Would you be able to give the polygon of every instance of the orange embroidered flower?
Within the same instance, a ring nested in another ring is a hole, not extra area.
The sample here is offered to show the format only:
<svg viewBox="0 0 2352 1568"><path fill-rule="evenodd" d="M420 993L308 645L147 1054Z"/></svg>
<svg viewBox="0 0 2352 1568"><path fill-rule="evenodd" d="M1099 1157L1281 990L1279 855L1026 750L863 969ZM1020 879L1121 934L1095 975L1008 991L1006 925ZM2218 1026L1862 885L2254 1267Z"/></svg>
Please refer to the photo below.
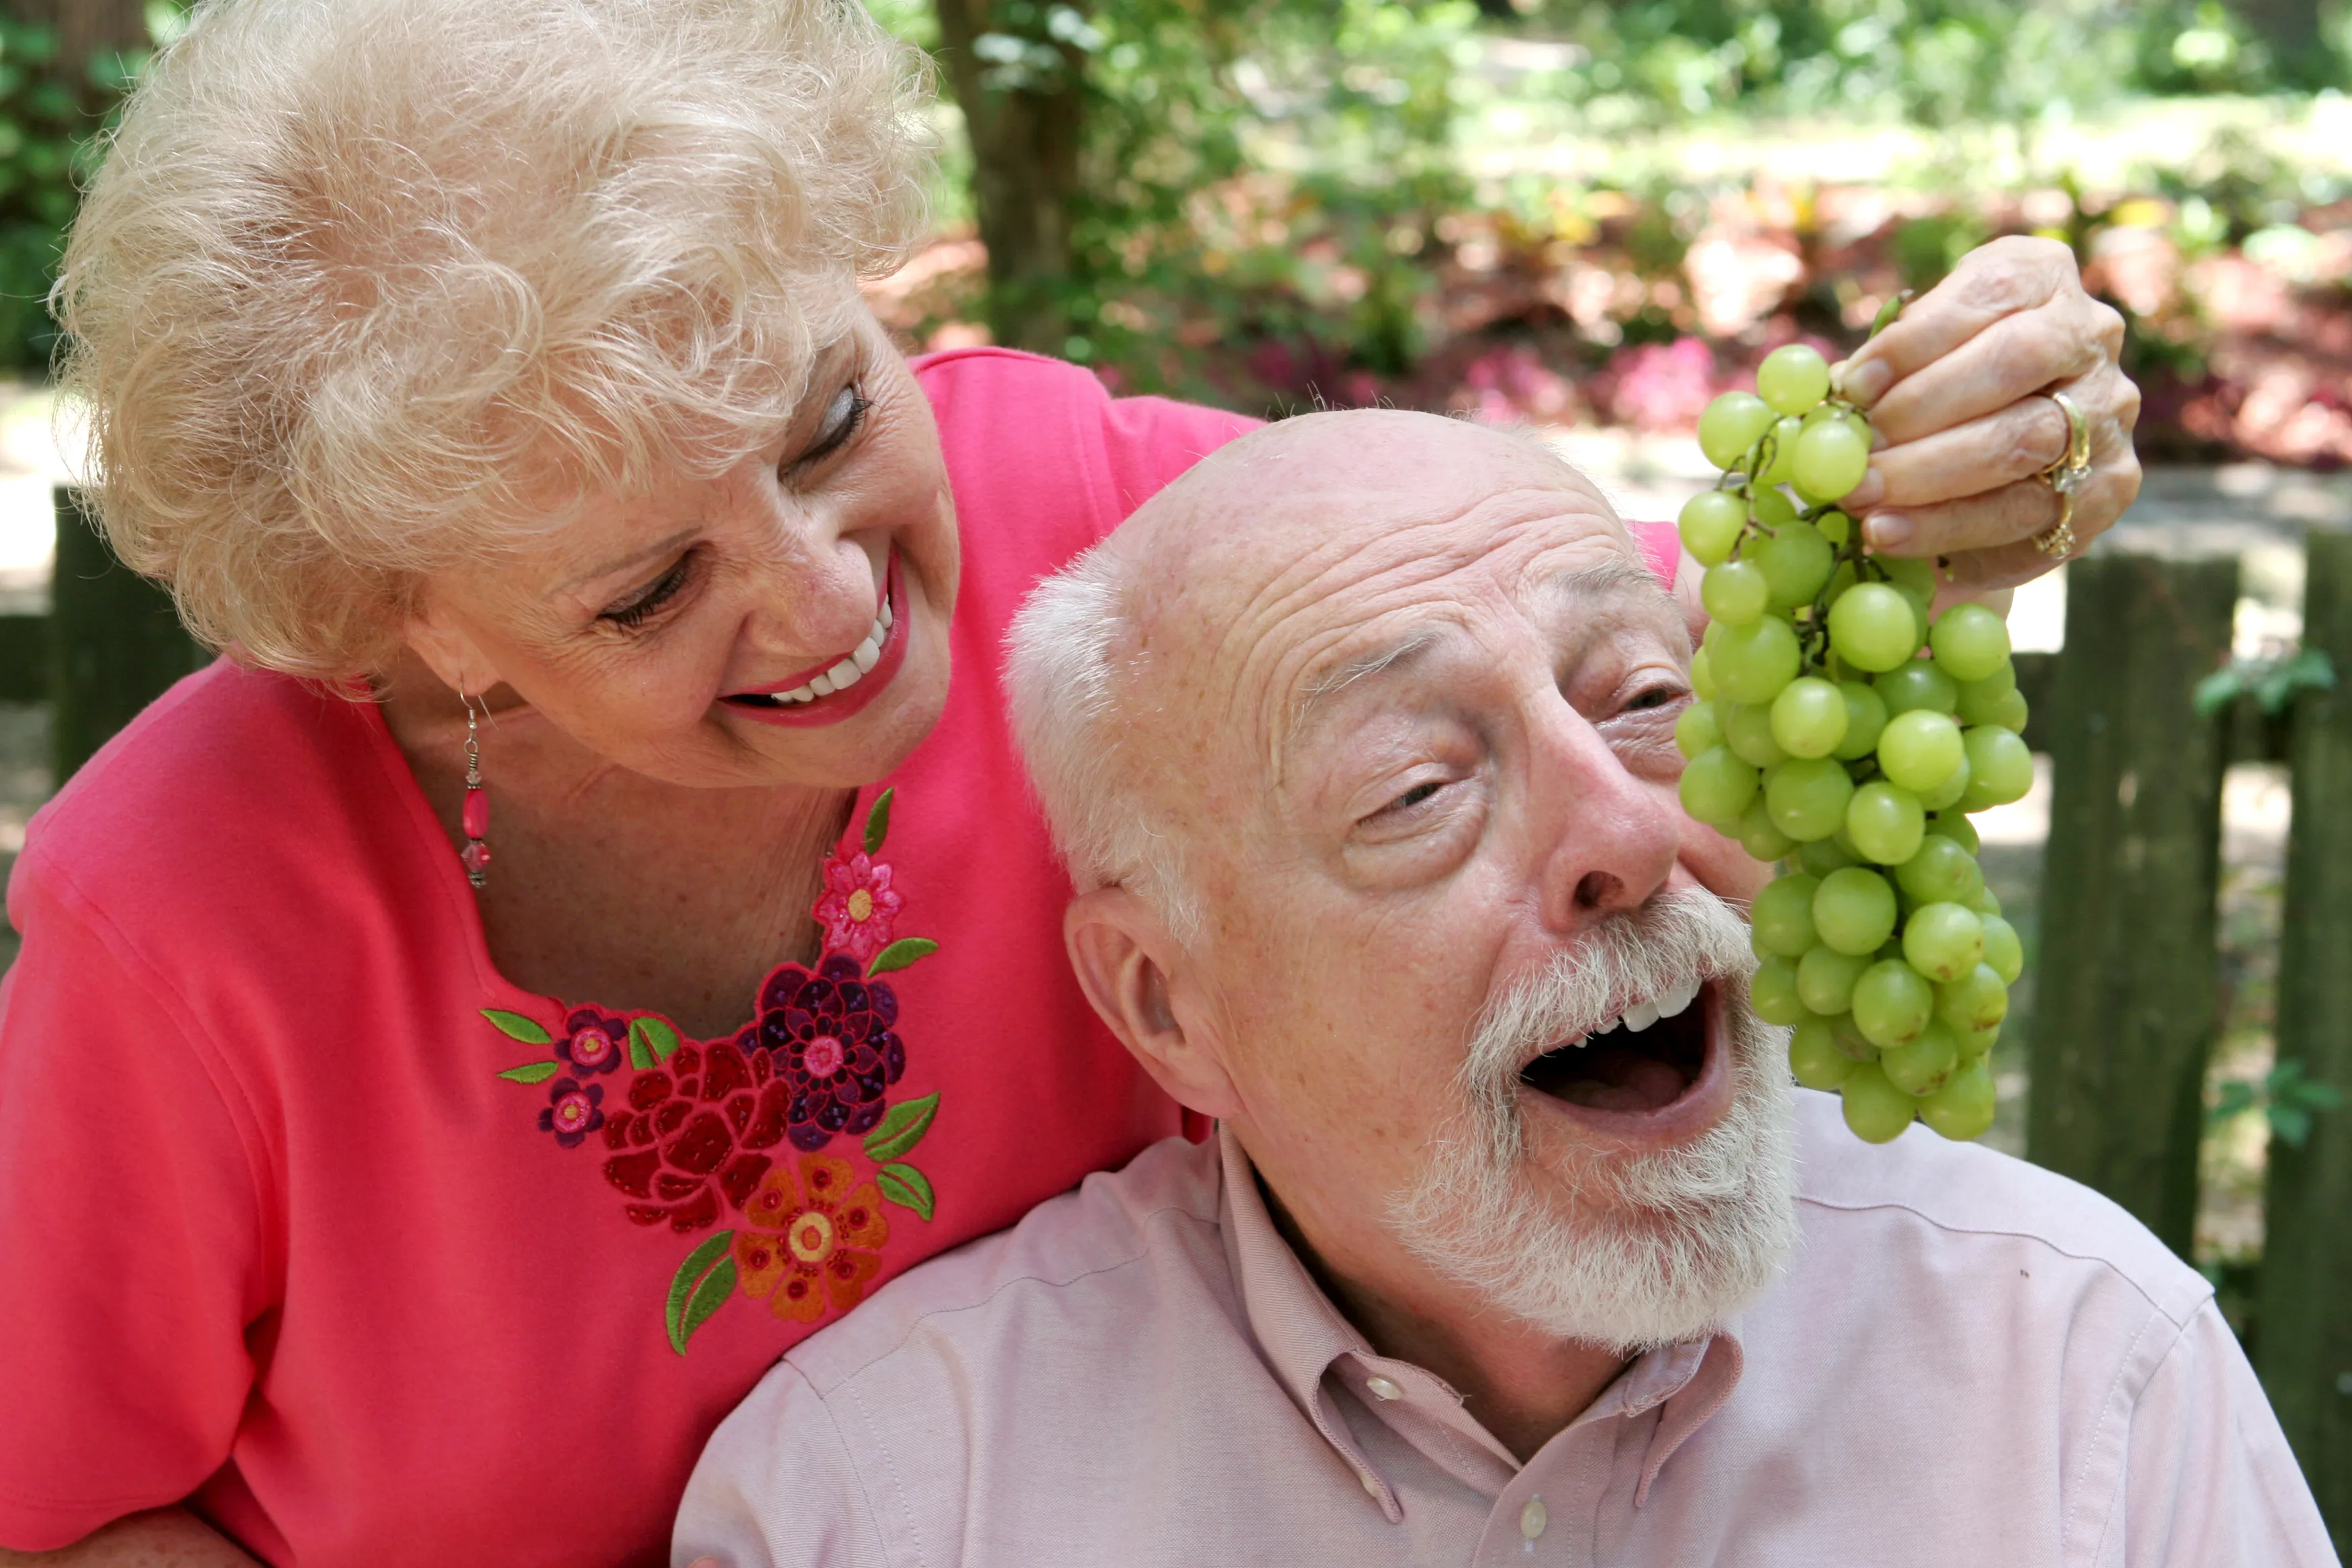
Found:
<svg viewBox="0 0 2352 1568"><path fill-rule="evenodd" d="M781 1319L814 1321L830 1307L845 1311L858 1304L881 1265L878 1250L889 1237L880 1191L872 1182L857 1182L856 1169L841 1158L811 1154L799 1161L798 1180L785 1168L772 1169L743 1206L747 1225L736 1233L733 1245L741 1290L749 1296L768 1298L772 1311Z"/></svg>

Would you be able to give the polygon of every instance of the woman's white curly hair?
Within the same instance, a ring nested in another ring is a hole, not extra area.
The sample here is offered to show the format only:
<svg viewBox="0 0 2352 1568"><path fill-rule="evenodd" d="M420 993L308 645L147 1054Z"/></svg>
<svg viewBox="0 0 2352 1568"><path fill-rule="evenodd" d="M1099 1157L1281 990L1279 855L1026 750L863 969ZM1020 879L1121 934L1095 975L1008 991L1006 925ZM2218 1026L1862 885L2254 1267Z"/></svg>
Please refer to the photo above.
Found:
<svg viewBox="0 0 2352 1568"><path fill-rule="evenodd" d="M341 680L384 669L422 578L493 552L517 531L560 522L565 500L599 489L639 489L672 465L712 475L772 440L799 395L814 349L847 325L857 277L888 270L919 226L928 144L918 117L930 85L921 56L887 36L855 0L210 0L132 96L73 230L53 300L67 331L62 387L88 405L97 510L118 554L168 584L196 635L255 665Z"/></svg>

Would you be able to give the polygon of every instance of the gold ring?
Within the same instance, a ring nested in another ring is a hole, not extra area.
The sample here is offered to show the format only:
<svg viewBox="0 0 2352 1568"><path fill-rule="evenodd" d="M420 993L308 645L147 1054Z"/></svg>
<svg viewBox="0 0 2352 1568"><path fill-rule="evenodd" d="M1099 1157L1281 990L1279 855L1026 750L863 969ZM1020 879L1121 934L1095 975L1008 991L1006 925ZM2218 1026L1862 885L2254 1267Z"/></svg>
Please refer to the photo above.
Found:
<svg viewBox="0 0 2352 1568"><path fill-rule="evenodd" d="M2066 453L2036 476L2055 493L2060 502L2060 518L2055 525L2032 539L2037 549L2049 557L2062 561L2069 558L2077 542L2071 524L2074 495L2087 484L2091 477L2089 422L2074 401L2064 393L2054 389L2044 394L2058 406L2069 424Z"/></svg>
<svg viewBox="0 0 2352 1568"><path fill-rule="evenodd" d="M2059 521L2050 529L2033 537L2032 542L2039 551L2054 560L2064 561L2073 553L2077 542L2070 522L2074 500L2071 494L2061 489L2058 493L2062 513Z"/></svg>

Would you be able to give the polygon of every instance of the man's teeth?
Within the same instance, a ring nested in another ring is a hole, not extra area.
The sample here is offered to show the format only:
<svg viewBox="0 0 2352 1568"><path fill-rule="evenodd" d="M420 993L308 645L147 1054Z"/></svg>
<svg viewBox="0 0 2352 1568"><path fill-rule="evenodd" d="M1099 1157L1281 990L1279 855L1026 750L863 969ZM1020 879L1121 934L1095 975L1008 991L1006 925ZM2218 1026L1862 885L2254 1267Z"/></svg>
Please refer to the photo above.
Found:
<svg viewBox="0 0 2352 1568"><path fill-rule="evenodd" d="M774 695L772 700L781 705L803 704L851 688L877 664L896 617L886 598L866 637L852 653L806 684Z"/></svg>
<svg viewBox="0 0 2352 1568"><path fill-rule="evenodd" d="M1700 988L1700 981L1693 979L1679 984L1654 998L1634 1003L1591 1032L1581 1044L1614 1031L1622 1026L1630 1032L1644 1032L1661 1019L1677 1016L1688 1008L1696 998Z"/></svg>

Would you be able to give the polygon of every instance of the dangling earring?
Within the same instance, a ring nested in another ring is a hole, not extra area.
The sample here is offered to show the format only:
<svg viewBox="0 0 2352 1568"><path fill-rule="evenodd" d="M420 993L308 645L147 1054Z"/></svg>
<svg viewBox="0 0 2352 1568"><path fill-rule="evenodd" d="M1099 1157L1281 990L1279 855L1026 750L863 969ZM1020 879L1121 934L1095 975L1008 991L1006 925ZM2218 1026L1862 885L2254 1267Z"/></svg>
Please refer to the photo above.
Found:
<svg viewBox="0 0 2352 1568"><path fill-rule="evenodd" d="M491 858L487 840L489 811L487 795L482 784L476 700L461 691L467 712L467 729L465 749L467 763L466 788L460 823L467 840L459 858L472 887L478 890L487 886L487 868Z"/></svg>

